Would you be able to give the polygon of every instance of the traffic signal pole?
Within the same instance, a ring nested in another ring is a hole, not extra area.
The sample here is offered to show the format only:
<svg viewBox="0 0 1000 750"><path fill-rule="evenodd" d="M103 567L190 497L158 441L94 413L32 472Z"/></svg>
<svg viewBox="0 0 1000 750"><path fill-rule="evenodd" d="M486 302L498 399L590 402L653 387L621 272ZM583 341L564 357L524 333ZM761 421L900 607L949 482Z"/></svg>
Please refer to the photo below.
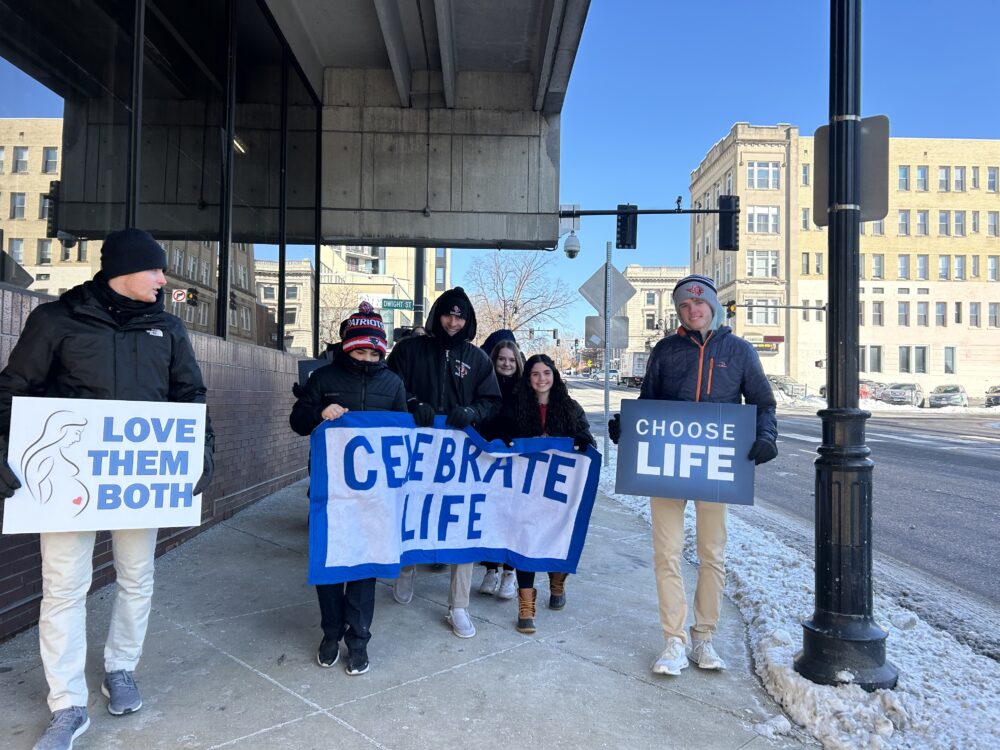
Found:
<svg viewBox="0 0 1000 750"><path fill-rule="evenodd" d="M858 408L858 269L861 180L860 175L860 70L861 0L831 0L829 167L829 262L827 337L828 364L827 375L828 408L821 410L822 442L815 464L815 611L803 624L803 648L794 661L795 670L811 681L822 684L839 684L849 672L853 683L869 691L896 686L898 673L885 657L886 633L874 622L872 574L872 462L865 440L865 421L871 414Z"/></svg>

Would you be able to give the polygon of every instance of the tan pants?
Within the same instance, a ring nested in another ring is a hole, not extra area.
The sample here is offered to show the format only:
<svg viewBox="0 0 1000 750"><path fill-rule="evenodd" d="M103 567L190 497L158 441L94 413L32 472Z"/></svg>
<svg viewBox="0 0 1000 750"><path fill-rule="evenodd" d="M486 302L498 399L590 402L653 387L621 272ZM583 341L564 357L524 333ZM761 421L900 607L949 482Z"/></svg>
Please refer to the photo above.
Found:
<svg viewBox="0 0 1000 750"><path fill-rule="evenodd" d="M688 640L686 631L687 605L681 570L681 559L684 542L684 515L686 500L651 498L651 510L654 566L659 602L660 619L665 638L678 637L686 644ZM710 639L715 631L719 616L725 581L725 568L726 520L727 507L724 503L696 501L697 552L700 564L694 601L694 616L693 637L697 639Z"/></svg>

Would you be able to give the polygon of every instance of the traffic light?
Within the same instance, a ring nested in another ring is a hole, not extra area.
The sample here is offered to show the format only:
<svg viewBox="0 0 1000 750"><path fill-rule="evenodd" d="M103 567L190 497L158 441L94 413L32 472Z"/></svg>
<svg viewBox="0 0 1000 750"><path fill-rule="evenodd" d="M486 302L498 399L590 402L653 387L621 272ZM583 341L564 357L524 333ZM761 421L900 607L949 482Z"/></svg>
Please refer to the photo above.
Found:
<svg viewBox="0 0 1000 750"><path fill-rule="evenodd" d="M529 328L528 332L529 334L529 339L533 339L534 337L534 330L533 328Z"/></svg>
<svg viewBox="0 0 1000 750"><path fill-rule="evenodd" d="M726 314L726 318L729 319L736 317L736 309L737 305L735 300L730 300L725 303Z"/></svg>
<svg viewBox="0 0 1000 750"><path fill-rule="evenodd" d="M197 306L199 303L198 295L199 293L198 289L194 288L190 288L186 290L186 302L188 305Z"/></svg>
<svg viewBox="0 0 1000 750"><path fill-rule="evenodd" d="M46 221L46 237L50 238L54 238L58 237L60 194L60 180L54 180L49 182L49 191L47 195L48 203L48 209Z"/></svg>
<svg viewBox="0 0 1000 750"><path fill-rule="evenodd" d="M552 329L552 338L554 339L558 339L559 337L558 333L558 329Z"/></svg>
<svg viewBox="0 0 1000 750"><path fill-rule="evenodd" d="M637 244L637 206L632 204L618 204L616 236L616 247L620 249L635 249Z"/></svg>
<svg viewBox="0 0 1000 750"><path fill-rule="evenodd" d="M557 338L556 340L555 338L555 345L557 348L561 346L561 340Z"/></svg>
<svg viewBox="0 0 1000 750"><path fill-rule="evenodd" d="M579 339L577 338L575 339L574 340L574 345L573 343L574 349L578 349L579 347Z"/></svg>
<svg viewBox="0 0 1000 750"><path fill-rule="evenodd" d="M739 251L739 229L740 225L739 196L722 195L718 197L719 221L718 249L722 251Z"/></svg>

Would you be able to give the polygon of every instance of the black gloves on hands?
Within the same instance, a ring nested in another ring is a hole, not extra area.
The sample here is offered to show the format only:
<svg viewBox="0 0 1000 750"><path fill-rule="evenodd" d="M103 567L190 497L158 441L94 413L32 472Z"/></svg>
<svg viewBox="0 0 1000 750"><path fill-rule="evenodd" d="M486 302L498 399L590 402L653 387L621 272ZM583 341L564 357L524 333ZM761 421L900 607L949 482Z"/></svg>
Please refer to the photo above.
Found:
<svg viewBox="0 0 1000 750"><path fill-rule="evenodd" d="M579 451L585 451L591 444L591 443L588 437L584 435L578 435L573 437L573 444L575 449Z"/></svg>
<svg viewBox="0 0 1000 750"><path fill-rule="evenodd" d="M473 411L468 407L459 407L452 408L446 419L446 424L456 429L463 429L471 424L473 420Z"/></svg>
<svg viewBox="0 0 1000 750"><path fill-rule="evenodd" d="M433 408L428 404L422 402L417 404L412 408L412 413L416 426L421 427L428 427L433 424L435 413Z"/></svg>
<svg viewBox="0 0 1000 750"><path fill-rule="evenodd" d="M756 466L772 460L778 455L778 449L775 442L767 439L757 439L753 444L747 458L755 461Z"/></svg>
<svg viewBox="0 0 1000 750"><path fill-rule="evenodd" d="M207 489L211 482L214 474L214 451L207 446L204 455L203 471L193 490L193 495L197 495L202 493Z"/></svg>
<svg viewBox="0 0 1000 750"><path fill-rule="evenodd" d="M0 456L0 499L6 499L11 497L17 489L21 488L21 483L16 477L6 461Z"/></svg>
<svg viewBox="0 0 1000 750"><path fill-rule="evenodd" d="M608 435L612 442L616 445L618 444L621 434L621 423L620 414L615 414L612 419L608 423Z"/></svg>
<svg viewBox="0 0 1000 750"><path fill-rule="evenodd" d="M292 391L295 398L297 399L301 398L303 391L303 387L298 384L300 383L296 382L292 386Z"/></svg>

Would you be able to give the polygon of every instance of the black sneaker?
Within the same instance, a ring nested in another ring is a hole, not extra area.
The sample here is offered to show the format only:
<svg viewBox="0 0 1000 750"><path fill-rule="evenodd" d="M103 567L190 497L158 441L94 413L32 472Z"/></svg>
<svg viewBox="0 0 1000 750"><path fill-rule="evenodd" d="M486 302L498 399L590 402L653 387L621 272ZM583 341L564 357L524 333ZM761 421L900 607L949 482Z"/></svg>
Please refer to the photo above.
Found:
<svg viewBox="0 0 1000 750"><path fill-rule="evenodd" d="M327 668L334 666L340 657L339 642L330 641L324 638L319 647L316 658L320 667Z"/></svg>
<svg viewBox="0 0 1000 750"><path fill-rule="evenodd" d="M349 651L346 669L347 675L360 675L366 673L369 669L370 664L368 660L366 648L360 649L352 649Z"/></svg>

